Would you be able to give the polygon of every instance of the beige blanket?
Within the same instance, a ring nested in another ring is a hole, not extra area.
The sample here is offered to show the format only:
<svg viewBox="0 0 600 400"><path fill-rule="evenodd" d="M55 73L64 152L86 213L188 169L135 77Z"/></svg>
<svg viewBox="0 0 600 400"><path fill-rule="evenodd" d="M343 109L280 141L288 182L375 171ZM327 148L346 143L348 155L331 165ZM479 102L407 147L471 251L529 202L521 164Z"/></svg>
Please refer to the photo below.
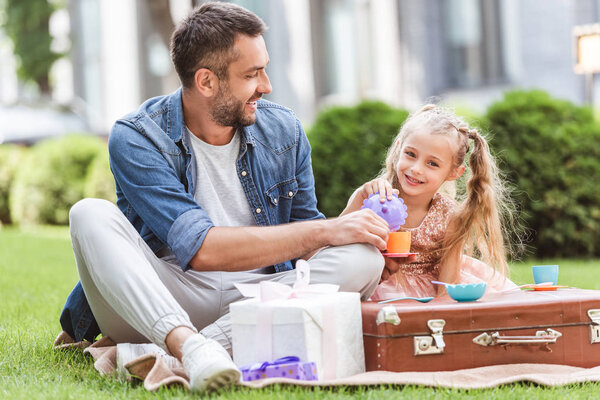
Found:
<svg viewBox="0 0 600 400"><path fill-rule="evenodd" d="M397 372L378 371L368 372L341 379L326 381L301 381L283 378L270 378L259 381L243 382L239 384L249 387L259 388L278 383L306 386L347 386L393 384L402 385L416 385L465 389L488 388L515 382L526 381L547 386L557 386L575 383L600 381L600 366L588 369L562 365L544 364L507 364L453 371L433 372ZM157 351L140 355L130 360L124 359L117 351L117 345L108 338L104 338L91 345L86 342L74 343L70 336L63 331L57 338L54 344L56 349L75 348L85 348L84 352L91 355L95 360L94 367L102 374L113 375L128 379L142 379L146 390L153 391L165 386L179 385L189 389L189 382L179 361L163 352L156 346ZM122 352L134 357L136 352L131 352L129 347L122 346ZM143 346L135 349L144 349Z"/></svg>

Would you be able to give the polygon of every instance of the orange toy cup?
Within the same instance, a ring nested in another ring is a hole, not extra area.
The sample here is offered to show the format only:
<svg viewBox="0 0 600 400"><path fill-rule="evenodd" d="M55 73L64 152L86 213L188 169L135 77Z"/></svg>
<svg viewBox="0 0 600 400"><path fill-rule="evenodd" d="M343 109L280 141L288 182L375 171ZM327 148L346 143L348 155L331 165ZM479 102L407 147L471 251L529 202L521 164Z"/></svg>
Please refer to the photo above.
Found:
<svg viewBox="0 0 600 400"><path fill-rule="evenodd" d="M411 232L390 232L388 238L387 245L387 249L386 249L388 253L409 253L411 244Z"/></svg>

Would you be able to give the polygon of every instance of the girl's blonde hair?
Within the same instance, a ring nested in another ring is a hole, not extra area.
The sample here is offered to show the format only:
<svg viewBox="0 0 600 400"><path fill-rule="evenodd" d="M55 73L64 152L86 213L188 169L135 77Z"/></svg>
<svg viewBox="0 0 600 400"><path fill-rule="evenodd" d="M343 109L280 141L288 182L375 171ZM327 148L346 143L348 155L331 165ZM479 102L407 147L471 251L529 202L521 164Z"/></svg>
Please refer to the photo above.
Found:
<svg viewBox="0 0 600 400"><path fill-rule="evenodd" d="M396 170L396 166L401 156L402 147L405 140L412 132L425 130L433 134L453 135L457 140L457 151L454 158L454 168L460 167L464 162L472 141L473 145L465 171L466 179L465 193L457 199L457 208L451 213L448 229L443 240L441 261L440 280L447 282L458 282L460 274L460 265L448 265L458 255L465 254L473 256L492 266L504 277L508 275L508 269L504 237L508 238L507 227L513 227L513 205L508 194L506 185L501 181L495 161L489 150L486 139L475 129L470 128L466 122L449 110L429 103L408 117L388 151L384 167L379 176L388 180L394 188L401 189ZM455 181L445 183L440 191L452 198L456 198Z"/></svg>

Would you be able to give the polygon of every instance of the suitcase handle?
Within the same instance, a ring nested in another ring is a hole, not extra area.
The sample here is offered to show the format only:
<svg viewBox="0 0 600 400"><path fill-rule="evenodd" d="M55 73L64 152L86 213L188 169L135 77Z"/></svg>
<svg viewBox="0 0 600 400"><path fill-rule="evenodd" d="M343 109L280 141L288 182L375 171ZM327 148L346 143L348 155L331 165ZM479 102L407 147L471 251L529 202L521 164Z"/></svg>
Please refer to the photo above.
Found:
<svg viewBox="0 0 600 400"><path fill-rule="evenodd" d="M482 333L473 339L473 343L483 346L508 345L525 345L548 344L556 343L556 340L563 335L555 330L549 328L545 331L537 331L535 336L501 336L499 332L495 332L490 334L486 333Z"/></svg>

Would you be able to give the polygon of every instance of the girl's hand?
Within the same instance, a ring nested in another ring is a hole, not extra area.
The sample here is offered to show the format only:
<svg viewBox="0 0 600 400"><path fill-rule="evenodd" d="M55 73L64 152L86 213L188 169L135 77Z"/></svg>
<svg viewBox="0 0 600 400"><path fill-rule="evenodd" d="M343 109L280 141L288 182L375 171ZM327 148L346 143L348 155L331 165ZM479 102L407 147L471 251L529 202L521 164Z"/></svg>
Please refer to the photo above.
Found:
<svg viewBox="0 0 600 400"><path fill-rule="evenodd" d="M410 255L412 256L401 258L397 258L385 257L385 266L380 279L380 283L385 281L390 278L390 276L398 271L402 265L410 264L416 261L416 255Z"/></svg>
<svg viewBox="0 0 600 400"><path fill-rule="evenodd" d="M380 203L385 203L386 199L391 200L393 194L399 195L399 190L393 188L389 182L379 177L364 184L353 193L348 202L346 207L340 215L342 216L361 209L364 200L374 193L379 192L380 194Z"/></svg>
<svg viewBox="0 0 600 400"><path fill-rule="evenodd" d="M372 194L379 192L380 202L383 203L387 200L392 200L392 195L394 194L399 195L399 190L392 188L391 184L386 180L381 178L377 178L368 182L361 186L358 190L361 201L368 198Z"/></svg>

